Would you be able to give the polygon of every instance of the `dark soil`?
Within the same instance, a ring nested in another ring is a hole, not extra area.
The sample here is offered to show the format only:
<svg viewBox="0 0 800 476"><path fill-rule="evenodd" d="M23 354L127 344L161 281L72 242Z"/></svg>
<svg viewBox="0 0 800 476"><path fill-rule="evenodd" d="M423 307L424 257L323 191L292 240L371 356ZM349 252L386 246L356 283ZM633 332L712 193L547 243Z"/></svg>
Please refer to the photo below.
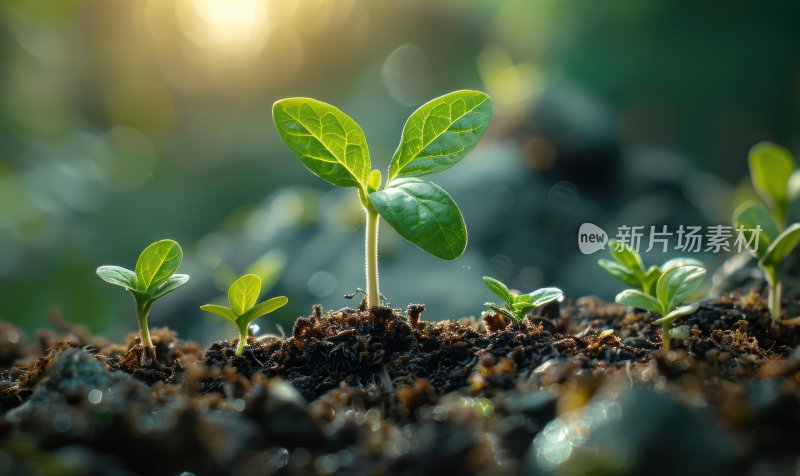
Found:
<svg viewBox="0 0 800 476"><path fill-rule="evenodd" d="M121 345L111 344L61 322L63 337L42 333L29 346L18 329L0 323L0 473L7 474L256 474L653 474L794 474L800 466L800 334L797 327L772 324L761 296L752 293L745 296L731 295L706 304L674 325L671 353L661 351L661 329L648 315L590 297L547 309L516 323L498 315L434 323L418 304L402 312L386 308L340 310L298 318L290 338L250 338L242 356L234 356L235 342L218 341L204 351L166 329L152 329L158 362L142 366L142 346L134 335Z"/></svg>

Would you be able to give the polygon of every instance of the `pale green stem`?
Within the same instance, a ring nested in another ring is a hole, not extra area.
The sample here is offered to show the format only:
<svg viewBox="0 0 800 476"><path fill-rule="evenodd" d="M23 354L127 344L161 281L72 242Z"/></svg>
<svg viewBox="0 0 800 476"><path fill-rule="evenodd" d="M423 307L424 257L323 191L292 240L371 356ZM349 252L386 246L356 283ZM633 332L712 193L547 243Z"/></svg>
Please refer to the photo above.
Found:
<svg viewBox="0 0 800 476"><path fill-rule="evenodd" d="M154 347L152 343L147 322L147 320L152 304L152 300L145 298L141 298L135 297L137 313L137 318L142 344L145 349L153 349Z"/></svg>
<svg viewBox="0 0 800 476"><path fill-rule="evenodd" d="M380 300L378 270L378 250L377 246L378 240L378 236L379 214L375 211L365 207L366 217L366 236L365 249L367 300L367 307L370 308L380 305Z"/></svg>
<svg viewBox="0 0 800 476"><path fill-rule="evenodd" d="M781 283L777 278L777 276L767 273L768 291L768 306L773 320L778 322L781 318L781 309L782 287Z"/></svg>
<svg viewBox="0 0 800 476"><path fill-rule="evenodd" d="M670 351L670 344L671 340L670 329L670 321L662 323L663 334L662 341L662 348L665 353Z"/></svg>
<svg viewBox="0 0 800 476"><path fill-rule="evenodd" d="M248 333L248 326L244 326L244 327L239 329L240 334L240 338L236 349L235 356L241 356L243 352L244 348L247 343Z"/></svg>

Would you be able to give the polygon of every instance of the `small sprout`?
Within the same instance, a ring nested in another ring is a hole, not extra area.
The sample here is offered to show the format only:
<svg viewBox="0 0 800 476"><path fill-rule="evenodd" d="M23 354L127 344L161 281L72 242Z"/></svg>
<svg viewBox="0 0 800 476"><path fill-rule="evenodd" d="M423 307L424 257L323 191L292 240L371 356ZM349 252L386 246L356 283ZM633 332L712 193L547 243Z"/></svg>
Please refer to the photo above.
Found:
<svg viewBox="0 0 800 476"><path fill-rule="evenodd" d="M237 356L241 355L247 341L249 325L256 319L274 311L282 307L288 303L288 298L284 296L275 297L257 304L256 303L261 292L261 280L258 276L251 274L245 274L231 284L228 291L228 299L230 308L214 304L208 304L201 306L202 310L224 317L236 325L240 336L236 351Z"/></svg>
<svg viewBox="0 0 800 476"><path fill-rule="evenodd" d="M468 155L483 136L492 114L492 102L489 96L479 91L462 90L450 93L430 101L411 114L402 131L400 142L391 161L383 188L381 173L372 169L366 140L363 131L356 121L334 106L309 98L290 98L277 101L273 107L273 118L280 137L308 170L335 186L356 188L366 215L366 238L365 242L367 307L380 306L377 245L379 217L383 217L400 235L424 251L441 259L452 260L460 256L466 248L467 234L463 218L457 204L441 187L421 177L446 170Z"/></svg>
<svg viewBox="0 0 800 476"><path fill-rule="evenodd" d="M484 275L483 279L489 289L504 301L503 306L490 302L483 304L492 310L510 319L517 320L521 320L533 309L539 308L555 301L561 301L563 298L563 293L560 289L553 287L542 288L527 294L517 294L509 290L507 286L498 280Z"/></svg>
<svg viewBox="0 0 800 476"><path fill-rule="evenodd" d="M706 274L706 270L703 266L688 265L673 267L662 273L657 282L655 296L638 289L628 289L618 294L615 299L617 303L647 310L661 317L654 322L662 324L663 348L665 352L670 351L670 326L672 322L681 317L694 313L698 309L699 303L684 305L683 303L697 291Z"/></svg>
<svg viewBox="0 0 800 476"><path fill-rule="evenodd" d="M168 239L158 241L148 246L140 255L136 263L135 272L119 266L101 266L96 271L99 277L107 282L124 288L132 294L136 303L136 311L142 344L145 350L142 355L142 364L146 365L150 357L156 362L155 351L150 336L147 320L153 302L183 285L189 280L189 276L185 274L174 274L180 266L183 256L181 248L177 242Z"/></svg>
<svg viewBox="0 0 800 476"><path fill-rule="evenodd" d="M753 186L768 206L769 210L756 200L748 200L735 209L733 219L735 227L743 233L752 254L759 259L758 264L764 272L768 286L768 306L773 320L777 321L781 320L781 299L782 289L779 273L780 264L790 254L800 241L800 222L786 226L787 215L791 205L800 199L800 170L797 170L795 159L789 151L777 145L766 142L761 142L752 148L749 155L749 164Z"/></svg>
<svg viewBox="0 0 800 476"><path fill-rule="evenodd" d="M608 248L613 260L601 259L597 263L613 277L627 285L651 295L654 291L654 287L663 273L675 267L688 265L704 267L703 263L695 259L680 257L671 259L658 266L652 265L648 268L645 267L639 254L628 245L621 244L614 240L609 240Z"/></svg>

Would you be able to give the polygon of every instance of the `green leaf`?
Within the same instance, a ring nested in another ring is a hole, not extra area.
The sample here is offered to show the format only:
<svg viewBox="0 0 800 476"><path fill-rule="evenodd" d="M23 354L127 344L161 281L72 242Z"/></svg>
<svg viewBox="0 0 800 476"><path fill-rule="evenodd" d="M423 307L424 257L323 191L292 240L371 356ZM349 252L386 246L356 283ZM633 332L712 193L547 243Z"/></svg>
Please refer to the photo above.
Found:
<svg viewBox="0 0 800 476"><path fill-rule="evenodd" d="M137 281L136 274L132 271L122 267L116 266L102 266L96 269L97 275L102 279L107 282L124 288L133 291L137 289Z"/></svg>
<svg viewBox="0 0 800 476"><path fill-rule="evenodd" d="M171 276L162 284L150 295L150 299L153 300L157 299L171 292L184 285L190 279L189 275L183 274L175 274Z"/></svg>
<svg viewBox="0 0 800 476"><path fill-rule="evenodd" d="M183 256L181 248L177 242L168 239L158 241L148 246L141 254L136 262L137 290L149 294L167 280L167 278L177 271L182 261Z"/></svg>
<svg viewBox="0 0 800 476"><path fill-rule="evenodd" d="M528 312L536 307L532 303L526 302L518 302L510 306L513 315L516 320L520 320L524 318Z"/></svg>
<svg viewBox="0 0 800 476"><path fill-rule="evenodd" d="M279 134L288 147L311 172L336 186L366 188L371 167L367 143L361 127L351 118L335 107L320 101L308 98L290 98L277 101L273 107L273 118Z"/></svg>
<svg viewBox="0 0 800 476"><path fill-rule="evenodd" d="M282 307L288 303L288 298L284 296L277 296L279 297L274 297L258 304L254 306L243 315L239 317L239 324L243 323L247 325L254 320L262 316L272 312Z"/></svg>
<svg viewBox="0 0 800 476"><path fill-rule="evenodd" d="M800 223L795 223L789 227L775 239L766 251L761 261L762 266L775 268L777 269L780 264L794 249L800 241Z"/></svg>
<svg viewBox="0 0 800 476"><path fill-rule="evenodd" d="M510 304L514 302L514 297L509 290L505 284L496 279L487 276L483 276L483 280L489 289L494 293L505 301Z"/></svg>
<svg viewBox="0 0 800 476"><path fill-rule="evenodd" d="M629 289L621 292L616 296L615 300L617 303L638 308L647 310L653 313L660 314L664 313L657 299L639 290L633 289Z"/></svg>
<svg viewBox="0 0 800 476"><path fill-rule="evenodd" d="M430 101L411 114L404 127L399 145L390 164L388 181L401 177L412 177L430 174L448 169L467 155L477 144L485 132L492 114L492 102L489 96L479 91L463 90L450 93Z"/></svg>
<svg viewBox="0 0 800 476"><path fill-rule="evenodd" d="M706 274L706 269L698 266L682 266L673 268L662 274L657 283L657 297L663 309L663 314L667 314L673 310L696 292L703 280Z"/></svg>
<svg viewBox="0 0 800 476"><path fill-rule="evenodd" d="M633 274L644 274L644 267L640 255L628 245L621 245L615 240L609 240L608 247L610 253L614 259L623 266L629 269Z"/></svg>
<svg viewBox="0 0 800 476"><path fill-rule="evenodd" d="M452 260L461 255L466 248L467 236L465 225L460 211L451 197L440 187L428 181L418 178L404 178L390 182L383 190L369 194L371 202L380 215L403 237L423 250L441 259Z"/></svg>
<svg viewBox="0 0 800 476"><path fill-rule="evenodd" d="M781 220L786 206L787 198L787 187L790 175L795 171L796 165L794 158L787 149L769 142L760 142L751 148L748 158L752 181L755 188L764 199L774 207L779 218Z"/></svg>
<svg viewBox="0 0 800 476"><path fill-rule="evenodd" d="M381 174L379 170L372 170L368 176L367 185L367 189L370 193L378 190L381 184Z"/></svg>
<svg viewBox="0 0 800 476"><path fill-rule="evenodd" d="M532 303L535 308L538 308L555 301L563 299L563 292L561 289L553 287L546 287L533 291L530 295L532 299Z"/></svg>
<svg viewBox="0 0 800 476"><path fill-rule="evenodd" d="M769 212L758 202L751 200L745 202L738 206L734 212L734 226L737 228L741 226L745 229L744 233L745 239L749 242L754 232L745 230L755 230L759 225L762 230L759 234L757 241L758 241L756 250L752 250L757 256L762 257L769 246L779 234L778 227Z"/></svg>
<svg viewBox="0 0 800 476"><path fill-rule="evenodd" d="M488 307L495 312L504 316L512 320L517 320L522 318L519 318L509 309L505 307L502 307L494 303L487 302L483 305Z"/></svg>
<svg viewBox="0 0 800 476"><path fill-rule="evenodd" d="M228 296L230 308L236 315L240 316L253 307L259 297L261 290L261 281L258 276L251 274L245 274L232 283L228 291Z"/></svg>
<svg viewBox="0 0 800 476"><path fill-rule="evenodd" d="M655 323L660 324L666 322L670 323L680 317L692 314L699 308L699 303L694 303L686 305L680 306L663 317L654 321Z"/></svg>
<svg viewBox="0 0 800 476"><path fill-rule="evenodd" d="M214 304L207 304L200 307L203 310L220 316L236 324L237 324L237 316L233 312L233 311L223 306Z"/></svg>
<svg viewBox="0 0 800 476"><path fill-rule="evenodd" d="M604 269L612 276L618 280L629 286L637 288L641 287L642 283L631 270L619 263L618 262L606 259L600 259L597 264Z"/></svg>

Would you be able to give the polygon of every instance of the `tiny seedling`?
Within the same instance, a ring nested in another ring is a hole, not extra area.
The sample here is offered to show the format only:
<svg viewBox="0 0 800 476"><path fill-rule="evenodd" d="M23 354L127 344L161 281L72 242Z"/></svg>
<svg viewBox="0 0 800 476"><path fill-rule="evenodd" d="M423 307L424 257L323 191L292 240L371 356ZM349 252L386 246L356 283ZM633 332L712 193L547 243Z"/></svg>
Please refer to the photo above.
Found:
<svg viewBox="0 0 800 476"><path fill-rule="evenodd" d="M773 321L781 320L781 299L782 289L779 272L781 263L792 251L800 241L800 223L793 223L787 227L786 222L793 205L800 203L800 170L797 170L795 159L789 151L777 145L762 141L751 149L749 155L749 165L753 186L769 208L754 200L749 200L741 204L734 212L734 225L745 234L748 246L753 255L759 259L758 264L764 272L768 286L768 305Z"/></svg>
<svg viewBox="0 0 800 476"><path fill-rule="evenodd" d="M493 311L513 320L521 320L533 309L539 308L555 301L561 301L563 298L563 293L560 289L553 287L542 288L526 294L518 294L513 292L503 283L496 279L484 275L483 279L489 289L505 302L501 305L490 302L483 304Z"/></svg>
<svg viewBox="0 0 800 476"><path fill-rule="evenodd" d="M684 301L693 295L701 284L706 274L706 269L701 266L688 265L674 267L667 270L660 276L656 284L655 295L644 292L639 289L628 289L623 291L616 296L616 302L622 304L646 310L661 316L654 322L662 324L663 334L663 351L670 351L670 325L678 318L694 313L698 309L699 303L683 305Z"/></svg>
<svg viewBox="0 0 800 476"><path fill-rule="evenodd" d="M182 261L183 255L181 248L178 243L172 240L160 240L148 246L140 255L136 263L135 272L119 266L101 266L96 271L99 277L109 283L125 288L133 295L136 305L136 312L142 344L145 350L142 355L142 362L145 366L150 358L157 363L155 352L150 336L147 319L154 301L173 291L183 285L189 280L189 276L185 274L175 274Z"/></svg>
<svg viewBox="0 0 800 476"><path fill-rule="evenodd" d="M239 341L235 353L239 357L242 353L247 341L249 325L256 319L272 312L282 307L288 303L288 298L284 296L274 297L260 303L256 304L261 291L261 280L258 276L251 274L245 274L231 284L228 291L229 308L214 304L208 304L201 306L202 310L221 316L235 324L239 332Z"/></svg>
<svg viewBox="0 0 800 476"><path fill-rule="evenodd" d="M381 188L382 177L378 170L372 170L366 139L359 124L334 106L309 98L290 98L277 101L273 108L273 118L280 137L308 170L335 186L356 188L366 215L365 261L368 307L378 306L380 302L378 275L378 217L383 217L400 235L424 251L441 259L452 260L460 256L466 248L467 234L462 214L454 201L441 187L421 177L448 169L465 157L477 144L485 132L492 114L492 104L489 96L479 91L462 90L450 93L430 101L411 114L403 129L400 141L389 166L386 184Z"/></svg>
<svg viewBox="0 0 800 476"><path fill-rule="evenodd" d="M665 262L660 266L651 265L649 268L645 268L641 257L636 251L626 244L621 244L614 240L609 240L608 248L613 260L601 259L597 263L612 276L623 283L647 294L654 294L655 286L662 274L675 267L689 265L703 267L703 263L695 259L680 257L671 259Z"/></svg>

